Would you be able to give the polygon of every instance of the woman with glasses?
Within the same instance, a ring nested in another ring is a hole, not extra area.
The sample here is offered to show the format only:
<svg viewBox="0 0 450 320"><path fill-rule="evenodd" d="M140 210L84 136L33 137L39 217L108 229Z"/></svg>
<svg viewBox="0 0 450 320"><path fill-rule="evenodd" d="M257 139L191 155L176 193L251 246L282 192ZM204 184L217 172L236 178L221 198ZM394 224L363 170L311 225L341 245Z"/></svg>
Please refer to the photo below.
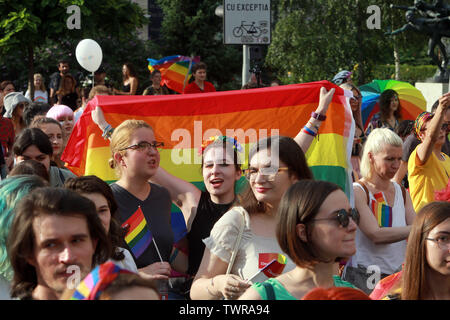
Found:
<svg viewBox="0 0 450 320"><path fill-rule="evenodd" d="M350 104L352 112L353 117L356 126L353 144L351 157L351 161L353 169L353 177L354 181L359 179L360 173L360 159L362 150L362 146L366 139L366 135L365 135L361 112L362 96L360 90L356 86L351 83L347 82L339 86L344 89L351 90L354 96L350 98Z"/></svg>
<svg viewBox="0 0 450 320"><path fill-rule="evenodd" d="M402 140L396 133L387 128L373 129L365 143L361 163L361 179L353 184L356 208L360 214L360 223L356 235L356 253L347 264L344 273L344 279L348 281L369 294L378 280L396 272L400 269L405 257L406 243L415 215L411 199L408 192L395 182L391 181L399 167L402 154Z"/></svg>
<svg viewBox="0 0 450 320"><path fill-rule="evenodd" d="M335 184L324 181L302 180L292 184L282 198L278 209L276 229L276 236L281 249L295 264L295 268L274 278L270 278L262 283L256 282L239 298L243 300L300 300L311 290L318 287L328 288L333 287L354 287L353 285L340 279L336 272L339 260L352 256L356 252L355 237L359 215L358 210L351 208L346 194Z"/></svg>
<svg viewBox="0 0 450 320"><path fill-rule="evenodd" d="M190 298L195 299L236 299L251 285L248 281L258 270L258 263L261 253L282 253L275 237L276 213L280 199L289 186L297 180L313 178L304 155L317 132L319 124L325 119L325 114L333 97L334 89L328 91L321 87L319 105L309 121L295 138L275 136L259 140L249 152L249 167L245 173L250 185L244 193L240 206L235 206L222 216L212 229L209 237L203 240L206 246L200 266L191 288ZM292 270L296 265L288 259L285 270Z"/></svg>
<svg viewBox="0 0 450 320"><path fill-rule="evenodd" d="M160 156L158 149L163 146L162 142L156 141L153 129L145 122L141 120L126 120L115 129L111 136L110 146L112 157L109 161L111 168L115 169L119 179L110 185L119 208L118 218L121 225L125 223L139 234L144 230L145 236L154 241L145 241L142 245L132 234L128 246L134 254L134 259L139 270L158 278L166 279L170 276L171 268L169 261L173 243L173 234L170 221L171 213L171 206L170 195L166 188L149 182L150 178L155 174L159 166ZM139 229L135 228L134 219L141 219L139 225L144 225ZM146 220L142 220L141 212Z"/></svg>
<svg viewBox="0 0 450 320"><path fill-rule="evenodd" d="M446 137L449 132L448 122L446 120L450 104L450 92L439 98L439 104L434 114L426 112L421 113L416 119L414 129L416 136L421 142L411 154L408 161L408 179L410 187L410 191L414 206L416 211L420 210L425 204L432 202L435 198L435 192L443 190L446 186L449 180L450 172L450 159L446 154L442 152L442 148L446 141Z"/></svg>
<svg viewBox="0 0 450 320"><path fill-rule="evenodd" d="M405 262L403 270L394 275L379 282L371 296L372 299L395 300L401 299L406 300L450 300L450 203L441 201L439 202L433 202L424 206L418 213L411 230L408 240Z"/></svg>
<svg viewBox="0 0 450 320"><path fill-rule="evenodd" d="M402 120L400 113L401 107L397 91L389 89L382 92L379 98L379 104L380 112L376 113L373 117L368 126L365 132L367 136L376 128L388 128L395 131Z"/></svg>

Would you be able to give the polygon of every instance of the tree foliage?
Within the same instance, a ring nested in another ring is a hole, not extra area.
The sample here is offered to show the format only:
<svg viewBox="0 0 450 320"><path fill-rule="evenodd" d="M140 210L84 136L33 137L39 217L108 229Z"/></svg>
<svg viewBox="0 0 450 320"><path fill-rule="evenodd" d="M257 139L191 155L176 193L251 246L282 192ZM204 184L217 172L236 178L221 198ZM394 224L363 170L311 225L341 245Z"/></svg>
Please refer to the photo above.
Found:
<svg viewBox="0 0 450 320"><path fill-rule="evenodd" d="M36 62L36 69L45 74L51 70L56 71L56 60L63 57L68 59L72 66L78 66L74 56L76 46L79 41L86 38L94 39L101 45L107 43L115 43L113 50L103 49L104 62L118 51L118 43L129 44L131 39L136 39L136 29L142 26L146 21L143 10L136 4L126 0L107 0L97 1L75 0L44 0L40 1L28 0L9 0L0 2L0 40L1 70L3 76L14 76L22 81L26 75L31 84ZM78 5L81 11L81 29L69 29L67 25L68 14L66 9L71 5ZM131 59L124 59L117 68L121 68L123 62ZM133 48L126 48L128 52L132 52ZM142 56L143 64L147 64Z"/></svg>
<svg viewBox="0 0 450 320"><path fill-rule="evenodd" d="M159 48L159 58L166 56L178 54L189 56L200 56L202 61L206 63L208 67L208 79L214 83L218 90L235 89L240 87L239 79L241 71L242 61L242 46L228 45L223 44L222 26L223 24L222 18L215 15L215 10L218 5L222 4L221 1L215 0L159 0L158 2L163 12L164 17L161 29L161 36L158 43L154 44Z"/></svg>
<svg viewBox="0 0 450 320"><path fill-rule="evenodd" d="M385 35L387 31L401 27L406 21L404 17L404 11L389 8L390 3L411 5L408 1L390 0L363 0L345 1L323 0L280 0L278 10L278 20L275 27L265 63L272 69L277 71L278 76L286 82L306 82L324 79L331 80L336 73L343 69L354 71L354 82L361 84L368 82L372 79L374 66L378 64L394 63L393 50L395 40L399 48L401 60L412 63L411 58L406 59L412 53L423 58L425 43L424 38L417 34L402 34L395 37L389 37ZM367 20L370 16L366 9L371 5L378 5L381 10L381 29L368 29Z"/></svg>

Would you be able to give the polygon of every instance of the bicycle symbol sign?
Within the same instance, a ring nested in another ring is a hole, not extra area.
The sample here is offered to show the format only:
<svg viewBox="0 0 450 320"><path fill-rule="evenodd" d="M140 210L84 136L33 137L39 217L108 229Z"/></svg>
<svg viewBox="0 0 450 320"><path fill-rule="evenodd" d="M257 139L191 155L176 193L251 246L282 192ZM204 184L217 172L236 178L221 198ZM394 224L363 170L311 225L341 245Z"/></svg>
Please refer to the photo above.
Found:
<svg viewBox="0 0 450 320"><path fill-rule="evenodd" d="M224 0L224 44L270 44L270 29L271 25L270 4L270 0L254 0L246 2L239 0Z"/></svg>

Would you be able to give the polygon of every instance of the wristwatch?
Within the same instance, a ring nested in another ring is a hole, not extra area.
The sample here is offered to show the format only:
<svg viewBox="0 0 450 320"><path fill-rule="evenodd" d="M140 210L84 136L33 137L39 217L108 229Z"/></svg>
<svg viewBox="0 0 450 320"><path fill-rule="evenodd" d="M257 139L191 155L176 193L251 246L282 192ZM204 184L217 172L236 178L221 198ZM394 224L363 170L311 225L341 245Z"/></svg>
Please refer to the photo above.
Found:
<svg viewBox="0 0 450 320"><path fill-rule="evenodd" d="M326 119L326 115L319 114L315 112L312 112L311 115L311 117L316 119L320 121L324 121Z"/></svg>

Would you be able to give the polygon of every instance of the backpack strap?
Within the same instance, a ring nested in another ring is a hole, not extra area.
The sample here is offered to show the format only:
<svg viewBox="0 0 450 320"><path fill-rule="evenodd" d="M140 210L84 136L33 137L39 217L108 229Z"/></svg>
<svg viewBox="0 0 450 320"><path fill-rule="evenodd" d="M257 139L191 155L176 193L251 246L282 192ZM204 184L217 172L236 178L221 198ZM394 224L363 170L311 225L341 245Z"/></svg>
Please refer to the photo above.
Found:
<svg viewBox="0 0 450 320"><path fill-rule="evenodd" d="M275 295L275 293L272 285L269 283L265 281L266 282L262 282L262 284L264 287L266 292L267 298L267 300L276 300Z"/></svg>
<svg viewBox="0 0 450 320"><path fill-rule="evenodd" d="M406 203L406 190L404 186L402 184L401 186L402 194L404 202L404 206Z"/></svg>
<svg viewBox="0 0 450 320"><path fill-rule="evenodd" d="M369 191L366 185L360 180L356 181L358 183L362 186L366 194L367 201L367 205L371 204L370 203Z"/></svg>

